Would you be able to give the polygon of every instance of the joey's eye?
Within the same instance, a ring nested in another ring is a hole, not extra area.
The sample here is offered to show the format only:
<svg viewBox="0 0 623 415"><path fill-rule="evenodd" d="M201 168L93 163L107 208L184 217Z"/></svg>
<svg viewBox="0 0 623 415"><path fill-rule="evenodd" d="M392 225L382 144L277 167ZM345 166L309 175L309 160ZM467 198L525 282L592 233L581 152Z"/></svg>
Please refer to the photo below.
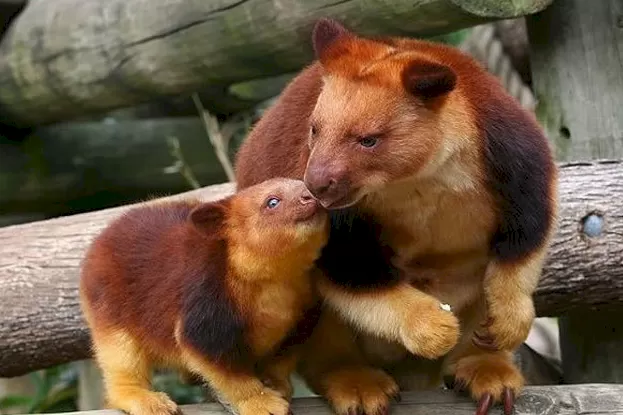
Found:
<svg viewBox="0 0 623 415"><path fill-rule="evenodd" d="M266 202L266 207L270 209L273 209L277 207L280 203L280 199L279 199L275 197L270 197Z"/></svg>
<svg viewBox="0 0 623 415"><path fill-rule="evenodd" d="M367 148L371 148L375 146L376 145L378 141L378 137L376 136L367 136L360 139L359 142L360 145Z"/></svg>
<svg viewBox="0 0 623 415"><path fill-rule="evenodd" d="M317 133L317 128L316 126L312 124L310 128L310 134L311 136L315 136Z"/></svg>

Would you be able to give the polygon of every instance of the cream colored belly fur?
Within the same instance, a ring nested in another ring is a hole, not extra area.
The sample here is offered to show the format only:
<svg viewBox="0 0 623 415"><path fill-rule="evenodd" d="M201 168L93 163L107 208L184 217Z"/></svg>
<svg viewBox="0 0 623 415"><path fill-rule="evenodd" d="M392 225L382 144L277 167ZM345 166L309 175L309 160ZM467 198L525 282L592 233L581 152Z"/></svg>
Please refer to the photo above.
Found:
<svg viewBox="0 0 623 415"><path fill-rule="evenodd" d="M395 263L415 287L438 298L441 302L450 304L453 311L460 319L463 333L469 333L474 323L482 314L484 304L482 300L482 282L488 261L489 238L494 222L494 214L489 195L478 193L479 186L472 186L467 180L459 186L432 180L417 183L407 182L387 189L381 194L371 195L366 198L364 205L382 225L383 231L381 238L394 249L396 256ZM404 359L409 353L401 346L361 334L361 344L370 358L385 365Z"/></svg>

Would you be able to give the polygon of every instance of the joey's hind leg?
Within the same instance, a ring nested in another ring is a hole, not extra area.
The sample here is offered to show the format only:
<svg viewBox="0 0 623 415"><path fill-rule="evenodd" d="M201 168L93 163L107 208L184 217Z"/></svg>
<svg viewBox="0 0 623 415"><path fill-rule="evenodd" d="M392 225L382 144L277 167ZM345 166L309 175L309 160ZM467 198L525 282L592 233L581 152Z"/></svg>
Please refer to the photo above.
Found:
<svg viewBox="0 0 623 415"><path fill-rule="evenodd" d="M288 401L282 397L280 393L264 385L260 379L251 374L239 371L235 372L226 368L224 365L211 362L188 348L184 348L184 359L188 368L194 372L202 376L212 389L216 398L223 404L231 407L236 415L286 415L290 413Z"/></svg>
<svg viewBox="0 0 623 415"><path fill-rule="evenodd" d="M342 321L330 310L325 310L314 332L305 344L300 359L299 372L314 392L319 394L327 400L338 415L346 415L357 414L374 415L387 413L390 405L390 400L399 398L399 388L395 381L387 373L368 364L363 357L354 339L355 335L347 325Z"/></svg>
<svg viewBox="0 0 623 415"><path fill-rule="evenodd" d="M122 410L131 415L170 415L180 413L178 407L165 393L150 391L151 364L148 358L131 336L121 331L112 331L108 333L93 333L95 344L95 356L103 374L106 392L107 406Z"/></svg>

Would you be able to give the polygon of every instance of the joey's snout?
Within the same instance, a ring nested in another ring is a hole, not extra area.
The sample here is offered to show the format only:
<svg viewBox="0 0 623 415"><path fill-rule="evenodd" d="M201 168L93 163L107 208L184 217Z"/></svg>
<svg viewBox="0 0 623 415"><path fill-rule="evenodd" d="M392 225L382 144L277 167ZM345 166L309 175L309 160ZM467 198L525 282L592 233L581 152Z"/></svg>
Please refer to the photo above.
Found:
<svg viewBox="0 0 623 415"><path fill-rule="evenodd" d="M302 186L303 188L298 198L297 217L297 221L306 221L312 218L318 214L323 209L318 200L314 198L311 192L306 188Z"/></svg>
<svg viewBox="0 0 623 415"><path fill-rule="evenodd" d="M304 183L316 199L326 208L340 207L348 203L348 199L350 191L350 183L346 176L345 171L340 168L333 168L325 166L309 164L305 174Z"/></svg>
<svg viewBox="0 0 623 415"><path fill-rule="evenodd" d="M309 190L305 189L302 194L299 198L299 202L303 205L317 204L318 203Z"/></svg>

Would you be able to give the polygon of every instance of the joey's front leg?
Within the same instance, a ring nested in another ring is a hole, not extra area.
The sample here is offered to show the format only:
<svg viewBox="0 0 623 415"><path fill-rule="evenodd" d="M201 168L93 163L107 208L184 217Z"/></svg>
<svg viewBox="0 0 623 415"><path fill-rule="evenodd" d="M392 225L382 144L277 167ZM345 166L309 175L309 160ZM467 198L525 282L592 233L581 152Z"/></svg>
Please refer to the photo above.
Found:
<svg viewBox="0 0 623 415"><path fill-rule="evenodd" d="M484 285L484 290L487 307L487 318L481 324L479 329L475 331L473 340L476 345L484 349L493 350L512 351L519 347L527 338L535 317L535 312L532 295L538 284L545 257L545 250L520 261L509 263L502 262L495 260L490 263L485 274Z"/></svg>
<svg viewBox="0 0 623 415"><path fill-rule="evenodd" d="M455 315L437 299L405 283L400 283L390 287L360 292L347 291L322 277L319 287L321 293L327 303L333 308L347 321L363 331L401 344L413 354L432 359L445 355L456 345L460 334L459 322Z"/></svg>
<svg viewBox="0 0 623 415"><path fill-rule="evenodd" d="M300 352L299 350L292 350L281 356L277 357L264 368L262 376L263 382L269 387L280 393L286 400L291 400L293 390L290 377L291 375L296 369L297 364Z"/></svg>
<svg viewBox="0 0 623 415"><path fill-rule="evenodd" d="M236 415L290 415L289 403L279 392L263 384L261 380L253 374L240 371L232 371L222 364L214 363L195 353L191 350L185 350L185 360L190 370L202 376L214 391L215 397L225 405L230 406Z"/></svg>

